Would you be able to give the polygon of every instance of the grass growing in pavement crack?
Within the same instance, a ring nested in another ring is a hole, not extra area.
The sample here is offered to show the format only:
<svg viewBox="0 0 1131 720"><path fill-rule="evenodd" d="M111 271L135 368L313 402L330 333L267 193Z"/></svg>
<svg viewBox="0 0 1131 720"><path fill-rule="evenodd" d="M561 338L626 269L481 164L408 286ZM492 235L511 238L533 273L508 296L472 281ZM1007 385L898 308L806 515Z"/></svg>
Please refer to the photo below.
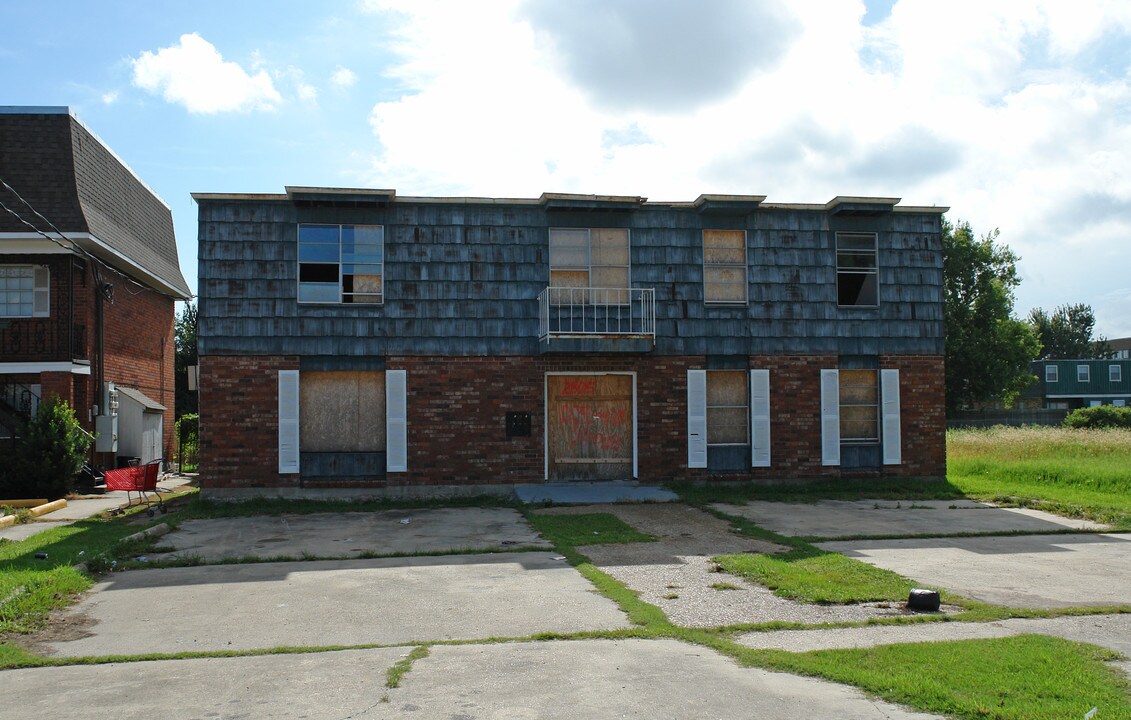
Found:
<svg viewBox="0 0 1131 720"><path fill-rule="evenodd" d="M403 658L390 667L386 673L386 687L391 689L399 687L401 680L412 668L414 661L430 656L430 648L426 645L416 647L412 650Z"/></svg>

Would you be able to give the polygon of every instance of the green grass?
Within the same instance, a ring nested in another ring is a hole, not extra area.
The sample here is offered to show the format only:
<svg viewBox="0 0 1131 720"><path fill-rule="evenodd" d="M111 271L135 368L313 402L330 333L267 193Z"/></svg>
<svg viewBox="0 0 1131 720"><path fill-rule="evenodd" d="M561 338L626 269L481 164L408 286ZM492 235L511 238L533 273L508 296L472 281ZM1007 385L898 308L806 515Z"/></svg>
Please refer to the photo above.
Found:
<svg viewBox="0 0 1131 720"><path fill-rule="evenodd" d="M948 477L950 484L970 497L1037 508L1075 517L1083 517L1115 525L1118 529L1131 529L1131 430L1087 430L1030 427L1020 428L995 427L987 430L955 430L947 433Z"/></svg>
<svg viewBox="0 0 1131 720"><path fill-rule="evenodd" d="M739 554L718 556L714 559L726 572L768 587L781 597L805 602L843 604L876 601L904 601L915 583L897 574L839 554L821 550L812 546L802 545L780 554Z"/></svg>
<svg viewBox="0 0 1131 720"><path fill-rule="evenodd" d="M142 551L154 541L149 540L121 545L121 539L144 528L129 524L126 517L111 520L89 519L66 526L52 528L20 541L0 544L0 633L28 633L42 627L51 611L65 606L79 593L89 588L93 580L72 566L84 562L94 565Z"/></svg>
<svg viewBox="0 0 1131 720"><path fill-rule="evenodd" d="M527 518L537 531L557 546L562 545L574 548L581 545L600 544L617 544L655 541L655 537L639 532L610 513L574 514L548 514L528 513Z"/></svg>
<svg viewBox="0 0 1131 720"><path fill-rule="evenodd" d="M416 660L422 659L429 656L430 650L428 646L418 646L412 650L402 659L397 662L386 671L386 687L391 689L399 687L401 680L411 669Z"/></svg>
<svg viewBox="0 0 1131 720"><path fill-rule="evenodd" d="M1118 654L1098 647L1045 636L1026 635L996 639L890 645L859 649L825 650L794 654L782 651L739 652L740 660L747 664L820 677L857 686L883 699L941 715L960 718L1004 720L1058 720L1083 717L1092 707L1099 707L1096 717L1109 720L1131 719L1131 703L1126 680L1103 662L1118 658Z"/></svg>

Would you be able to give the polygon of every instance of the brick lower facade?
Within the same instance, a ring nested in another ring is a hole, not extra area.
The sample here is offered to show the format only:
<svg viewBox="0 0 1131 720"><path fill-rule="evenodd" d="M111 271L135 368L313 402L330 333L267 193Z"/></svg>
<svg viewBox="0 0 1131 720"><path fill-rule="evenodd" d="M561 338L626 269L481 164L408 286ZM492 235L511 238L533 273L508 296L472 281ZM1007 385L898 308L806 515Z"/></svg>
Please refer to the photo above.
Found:
<svg viewBox="0 0 1131 720"><path fill-rule="evenodd" d="M902 463L862 472L822 465L820 370L838 367L836 356L772 356L748 358L748 367L770 369L771 429L771 467L724 473L688 468L687 370L707 368L706 357L577 355L524 357L437 357L391 356L384 359L387 370L407 370L408 471L339 486L377 489L494 486L543 482L546 476L546 425L545 402L547 373L635 373L636 382L636 449L638 477L642 482L729 480L768 481L866 476L933 478L945 477L945 429L942 358L933 356L886 356L879 358L880 368L900 370ZM298 356L245 357L203 356L201 360L201 483L204 491L244 489L302 489L301 474L278 474L278 370L299 370ZM505 420L507 412L530 413L531 435L507 438ZM319 480L318 488L334 486Z"/></svg>

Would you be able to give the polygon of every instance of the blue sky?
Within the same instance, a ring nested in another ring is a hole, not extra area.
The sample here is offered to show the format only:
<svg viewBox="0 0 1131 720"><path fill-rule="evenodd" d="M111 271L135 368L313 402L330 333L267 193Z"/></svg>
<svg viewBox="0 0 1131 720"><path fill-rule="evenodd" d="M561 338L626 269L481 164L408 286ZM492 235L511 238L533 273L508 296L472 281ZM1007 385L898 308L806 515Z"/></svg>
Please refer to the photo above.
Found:
<svg viewBox="0 0 1131 720"><path fill-rule="evenodd" d="M172 206L183 270L196 291L196 211L190 192L281 192L286 184L394 188L399 194L535 197L545 191L641 195L656 200L690 200L702 193L764 194L774 202L824 202L836 195L894 195L907 204L951 206L950 219L967 219L980 234L995 228L1021 259L1016 311L1084 301L1096 309L1098 331L1110 337L1131 337L1131 275L1127 256L1131 212L1131 3L1092 0L1003 3L979 1L720 0L692 3L681 0L417 0L128 2L0 1L7 30L0 39L0 105L67 105Z"/></svg>

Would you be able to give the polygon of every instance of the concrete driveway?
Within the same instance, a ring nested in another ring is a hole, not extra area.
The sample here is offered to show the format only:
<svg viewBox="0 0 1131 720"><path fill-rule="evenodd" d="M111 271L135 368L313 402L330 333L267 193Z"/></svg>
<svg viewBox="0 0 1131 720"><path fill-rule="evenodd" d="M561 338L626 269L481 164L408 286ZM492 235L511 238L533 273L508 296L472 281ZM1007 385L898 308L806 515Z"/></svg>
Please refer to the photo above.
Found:
<svg viewBox="0 0 1131 720"><path fill-rule="evenodd" d="M8 671L1 676L18 703L0 704L0 718L362 717L469 718L774 717L927 718L833 683L744 668L708 649L672 640L610 640L532 641L539 634L628 628L624 614L556 553L533 551L287 562L256 562L112 573L39 642L48 654L72 656L391 644L399 647L267 656L177 660ZM321 517L235 518L191 525L162 539L182 552L217 558L294 554L298 556L438 552L471 548L509 549L538 542L520 514L510 510L452 509ZM626 505L559 510L563 512L608 511L659 539L654 545L585 547L596 563L656 603L680 624L704 626L738 621L758 622L771 606L733 590L711 589L719 577L706 567L711 553L730 551L774 552L775 546L736 535L728 523L682 505ZM1043 535L1044 552L998 544L1020 538L974 538L990 543L952 564L959 569L993 558L999 575L1008 576L1011 561L1032 554L1050 559L1071 581L1074 570L1114 551L1125 555L1130 535ZM433 646L396 689L385 688L385 672L415 644L468 640L471 644ZM878 564L899 541L826 542L827 546ZM1125 594L1131 570L1119 562L1102 566L1108 584ZM938 558L906 573L928 584ZM928 558L930 542L919 540L900 551ZM791 514L794 506L777 505L778 514ZM1079 555L1087 547L1104 555Z"/></svg>
<svg viewBox="0 0 1131 720"><path fill-rule="evenodd" d="M989 537L871 540L819 543L819 547L846 555L895 572L931 586L945 588L960 595L987 603L1024 608L1044 608L1131 604L1131 534L1081 534L1077 535L1037 535Z"/></svg>
<svg viewBox="0 0 1131 720"><path fill-rule="evenodd" d="M97 720L109 716L124 720L220 718L307 718L311 720L407 717L424 720L491 718L571 719L658 718L662 719L835 717L847 720L927 720L934 717L868 698L859 690L814 679L743 668L708 649L669 640L586 640L433 647L429 656L417 661L396 690L385 688L385 671L408 652L407 647L256 657L196 659L8 671L1 675L8 694L19 701L0 704L0 720L42 717Z"/></svg>

